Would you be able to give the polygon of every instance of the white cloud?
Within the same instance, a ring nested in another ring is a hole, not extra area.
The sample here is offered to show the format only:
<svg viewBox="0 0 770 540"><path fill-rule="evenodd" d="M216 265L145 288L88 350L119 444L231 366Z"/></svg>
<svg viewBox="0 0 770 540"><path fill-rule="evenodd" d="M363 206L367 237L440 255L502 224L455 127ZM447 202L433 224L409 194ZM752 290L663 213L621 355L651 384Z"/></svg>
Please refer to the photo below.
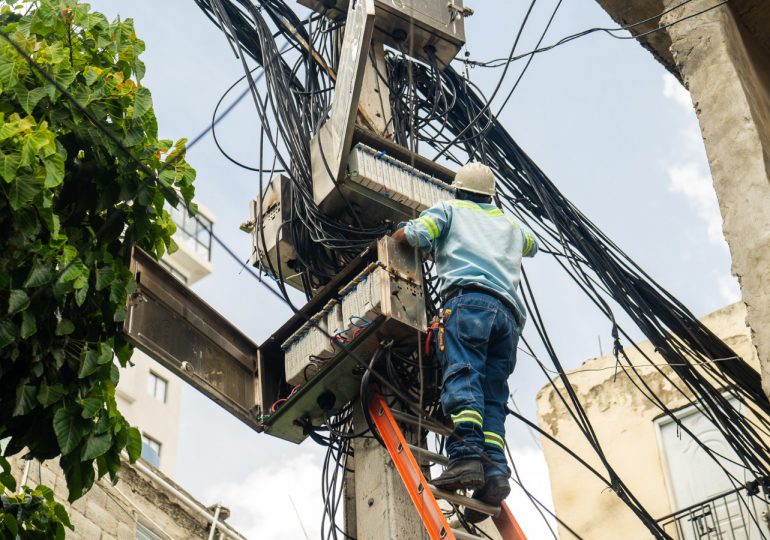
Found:
<svg viewBox="0 0 770 540"><path fill-rule="evenodd" d="M315 540L319 538L323 504L320 491L322 463L316 454L308 454L288 460L278 466L258 468L238 482L226 482L212 485L205 500L220 502L232 511L232 516L227 522L249 539L295 540L307 538Z"/></svg>
<svg viewBox="0 0 770 540"><path fill-rule="evenodd" d="M552 498L547 466L542 451L531 447L512 448L511 452L521 479L521 484L538 500L553 512ZM528 538L539 539L552 537L546 524L534 506L532 502L519 486L512 482L512 491L506 502ZM542 511L555 531L556 527L555 521L547 512Z"/></svg>
<svg viewBox="0 0 770 540"><path fill-rule="evenodd" d="M686 88L672 75L666 72L663 76L663 93L664 97L671 99L676 103L688 110L692 110L693 106L690 94Z"/></svg>
<svg viewBox="0 0 770 540"><path fill-rule="evenodd" d="M232 516L227 522L249 539L300 540L306 537L312 540L319 539L323 505L320 490L321 459L318 455L309 453L276 466L255 469L240 482L226 482L212 485L204 500L220 502L231 510ZM541 450L531 447L511 448L522 483L534 496L552 510L552 501L547 467ZM550 533L542 518L524 492L512 481L512 492L506 501L528 538L551 538ZM555 524L552 518L545 513L555 530ZM341 524L343 516L341 512L338 519Z"/></svg>
<svg viewBox="0 0 770 540"><path fill-rule="evenodd" d="M710 175L696 161L688 161L669 166L667 170L670 181L669 189L673 192L684 195L697 214L706 222L708 238L713 243L726 246L722 231L722 219Z"/></svg>
<svg viewBox="0 0 770 540"><path fill-rule="evenodd" d="M739 301L742 298L739 284L737 279L733 275L725 274L717 277L717 282L720 295L725 302L729 304Z"/></svg>

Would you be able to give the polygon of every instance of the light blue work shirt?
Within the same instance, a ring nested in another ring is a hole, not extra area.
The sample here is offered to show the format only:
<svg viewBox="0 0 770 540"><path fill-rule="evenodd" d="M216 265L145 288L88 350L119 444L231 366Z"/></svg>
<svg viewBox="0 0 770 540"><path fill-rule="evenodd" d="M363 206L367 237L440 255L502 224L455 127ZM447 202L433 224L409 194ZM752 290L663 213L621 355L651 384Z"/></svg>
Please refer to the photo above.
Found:
<svg viewBox="0 0 770 540"><path fill-rule="evenodd" d="M439 291L442 296L448 291L456 287L473 286L490 290L507 299L516 308L520 333L526 319L526 311L517 291L520 282L522 257L533 257L538 251L538 241L534 235L492 204L476 203L465 200L452 200L441 202L422 212L418 218L405 222L405 236L410 245L434 252L436 268L439 280Z"/></svg>

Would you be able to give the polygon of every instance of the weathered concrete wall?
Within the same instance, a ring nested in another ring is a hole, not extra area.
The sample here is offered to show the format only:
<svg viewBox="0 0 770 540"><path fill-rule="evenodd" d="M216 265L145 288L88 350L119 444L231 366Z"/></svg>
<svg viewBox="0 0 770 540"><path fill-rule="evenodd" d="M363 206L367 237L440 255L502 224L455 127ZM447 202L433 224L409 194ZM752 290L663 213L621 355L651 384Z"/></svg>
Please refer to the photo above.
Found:
<svg viewBox="0 0 770 540"><path fill-rule="evenodd" d="M765 392L770 394L770 57L764 45L755 35L762 30L757 25L761 19L752 19L753 31L749 30L731 8L724 6L668 28L673 56L686 85L690 91L698 115L724 223L724 233L732 254L733 272L739 278L753 340L760 358ZM661 22L665 24L687 15L697 9L688 5L666 15ZM754 2L743 2L739 9L751 14ZM765 37L770 33L764 28Z"/></svg>
<svg viewBox="0 0 770 540"><path fill-rule="evenodd" d="M637 389L638 378L631 379L621 371L613 382L615 358L609 356L590 360L569 374L570 381L586 411L610 463L645 508L655 517L661 517L673 512L664 478L664 465L659 451L655 422L662 412ZM616 495L586 469L554 444L543 439L543 448L549 471L554 505L557 515L585 539L621 538L628 540L650 538L649 531ZM570 448L599 471L604 472L603 467L553 389L549 385L538 393L537 404L540 427ZM705 325L755 367L757 361L745 322L745 307L737 302L702 319ZM646 384L672 409L687 405L687 400L652 367L639 369ZM631 346L625 348L632 365L648 365L642 354ZM648 341L637 346L658 364L666 364ZM566 530L560 528L561 538L573 538ZM671 375L671 368L662 368L666 374ZM563 385L558 381L556 386L563 391Z"/></svg>
<svg viewBox="0 0 770 540"><path fill-rule="evenodd" d="M672 10L661 17L656 15L679 4L681 0L596 0L619 24L626 24L649 18L649 22L630 29L636 35L661 25L668 26L663 30L638 39L666 68L675 73L690 91L700 124L724 223L724 231L733 259L733 272L739 279L755 346L759 354L764 391L770 396L770 11L766 0L738 0L688 19L683 19L707 8L708 4L693 2Z"/></svg>
<svg viewBox="0 0 770 540"><path fill-rule="evenodd" d="M137 520L162 538L181 539L208 539L208 522L179 501L178 497L135 468L125 463L120 473L120 481L113 487L107 478L98 481L85 496L71 504L65 504L75 531L67 531L66 538L74 540L135 540ZM34 486L42 483L53 489L58 501L65 502L68 495L65 478L57 463L50 461L42 464L33 460L26 485ZM27 462L19 458L12 460L13 472L18 481ZM171 480L163 478L173 485Z"/></svg>

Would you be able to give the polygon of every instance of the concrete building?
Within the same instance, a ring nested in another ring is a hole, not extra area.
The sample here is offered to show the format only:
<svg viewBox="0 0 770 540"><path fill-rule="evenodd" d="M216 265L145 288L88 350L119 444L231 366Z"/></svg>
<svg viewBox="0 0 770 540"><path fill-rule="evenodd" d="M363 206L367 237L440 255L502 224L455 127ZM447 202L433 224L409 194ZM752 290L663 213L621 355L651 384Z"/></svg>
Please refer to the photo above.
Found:
<svg viewBox="0 0 770 540"><path fill-rule="evenodd" d="M170 371L137 349L131 359L132 365L121 370L121 378L116 393L119 408L128 421L140 429L143 439L142 458L171 477L174 476L178 443L182 381ZM197 219L187 216L186 212L171 209L171 216L177 226L174 238L179 247L178 251L163 258L162 263L176 278L189 286L211 273L211 232L215 219L212 213L200 204Z"/></svg>
<svg viewBox="0 0 770 540"><path fill-rule="evenodd" d="M677 0L596 0L621 26L648 20L629 29L646 49L688 88L698 117L724 224L724 233L732 255L733 273L738 277L747 309L747 320L760 361L764 389L770 396L770 287L770 205L770 56L770 8L765 0L699 0L688 2Z"/></svg>
<svg viewBox="0 0 770 540"><path fill-rule="evenodd" d="M66 539L71 540L166 540L215 539L246 540L237 531L224 522L230 513L222 507L206 508L164 474L140 461L133 465L124 462L120 472L120 481L114 487L106 477L96 482L90 491L82 498L66 507L75 531L66 530ZM13 475L29 486L44 484L54 490L57 500L66 501L68 495L64 476L56 461L40 462L23 460L17 456L11 460Z"/></svg>
<svg viewBox="0 0 770 540"><path fill-rule="evenodd" d="M640 366L641 378L628 376L621 371L615 379L615 358L611 356L592 359L569 373L569 379L593 426L610 463L640 502L674 539L691 540L726 538L745 540L770 536L767 504L734 485L700 446L643 394L636 385L645 382L691 432L724 457L721 464L744 484L751 479L732 461L736 456L719 431L643 358L642 351L659 364L666 365L648 341L625 349L632 365ZM590 472L554 444L544 439L543 448L548 468L556 514L585 539L645 539L651 537L649 531L618 497ZM548 385L538 393L537 406L540 427L571 449L599 471L605 470L552 387ZM704 317L703 323L756 368L758 361L745 321L746 313L743 303L736 303ZM571 534L561 528L561 538L572 538ZM672 370L667 366L661 369L670 376ZM557 380L556 387L563 391L563 384Z"/></svg>

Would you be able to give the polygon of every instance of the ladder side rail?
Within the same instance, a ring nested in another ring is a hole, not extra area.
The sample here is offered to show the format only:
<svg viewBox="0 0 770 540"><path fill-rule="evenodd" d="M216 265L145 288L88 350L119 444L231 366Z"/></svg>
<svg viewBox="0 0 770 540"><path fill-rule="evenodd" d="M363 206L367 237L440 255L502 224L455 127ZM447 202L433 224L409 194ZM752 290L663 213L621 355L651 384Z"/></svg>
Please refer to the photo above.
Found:
<svg viewBox="0 0 770 540"><path fill-rule="evenodd" d="M369 401L369 413L386 447L429 534L432 540L457 540L450 527L441 509L417 463L385 400L379 392L375 390Z"/></svg>
<svg viewBox="0 0 770 540"><path fill-rule="evenodd" d="M527 540L525 535L509 508L505 501L502 501L500 513L492 517L493 521L501 536L505 540Z"/></svg>

